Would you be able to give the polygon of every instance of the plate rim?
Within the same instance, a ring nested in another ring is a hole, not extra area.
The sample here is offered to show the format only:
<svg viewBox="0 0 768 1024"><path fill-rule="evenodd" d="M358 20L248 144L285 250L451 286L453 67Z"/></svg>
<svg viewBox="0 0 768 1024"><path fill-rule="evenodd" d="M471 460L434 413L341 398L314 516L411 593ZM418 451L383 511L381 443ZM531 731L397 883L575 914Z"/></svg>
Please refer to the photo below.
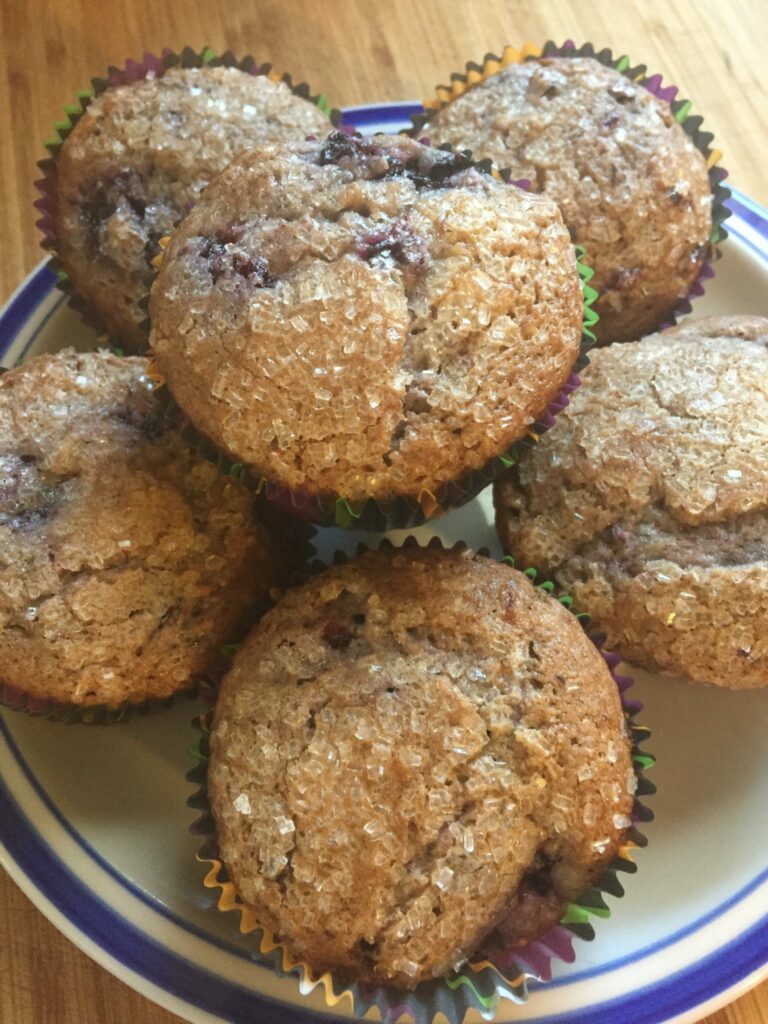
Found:
<svg viewBox="0 0 768 1024"><path fill-rule="evenodd" d="M147 935L90 891L86 883L58 858L56 850L45 843L0 778L0 832L13 837L10 847L0 838L0 863L47 919L91 958L148 998L198 1024L242 1024L255 1018L249 1016L225 1017L209 1012L204 1006L184 999L171 987L163 986L130 965L133 942L146 943L152 956L160 949L183 976L183 965L188 964L203 985L213 977L233 999L246 997L248 1003L259 1010L259 1024L331 1024L333 1009L321 1013L270 999L265 995L243 989L235 983L190 963L180 954ZM655 1001L667 1002L653 984L632 990L628 998L605 1000L590 1010L590 1024L695 1024L703 1010L714 1011L768 977L768 913L732 942L706 957L694 971L673 972L663 984L677 991L677 980L696 972L709 975L709 963L726 955L730 964L744 965L743 946L752 947L754 937L762 936L763 942L758 951L753 949L748 969L725 986L690 1005L676 1007L673 1016L658 1017L648 1003L655 990ZM570 1024L584 1017L574 1018L571 1010L534 1018L527 1024ZM57 884L57 877L63 875L70 881L72 888ZM68 916L65 906L69 899L76 909ZM13 856L13 846L18 844L25 852ZM79 916L87 923L85 929L76 923ZM126 952L123 959L115 954L122 947ZM123 931L110 931L115 921ZM101 941L93 937L93 931L102 935ZM634 1011L643 1010L642 1019Z"/></svg>
<svg viewBox="0 0 768 1024"><path fill-rule="evenodd" d="M157 984L112 955L77 925L75 915L69 918L55 898L55 891L47 894L30 873L35 854L45 853L58 860L55 848L48 846L25 816L0 776L0 863L33 903L67 938L107 970L153 1001L197 1024L223 1024L225 1019ZM767 914L723 948L705 957L703 964L729 950L735 965L724 988L685 1006L676 1007L672 1016L653 1017L654 1024L692 1024L700 1019L699 1014L714 1012L768 977L768 918ZM0 357L5 353L35 310L54 289L55 278L43 259L17 287L0 310ZM768 264L768 210L737 189L732 189L732 196L728 203L740 225L739 242L763 262ZM392 121L391 130L421 108L414 100L343 108L343 123L368 128ZM329 1019L327 1014L274 1001L261 993L250 993L260 1005L263 1024L277 1024L290 1018L293 1024L308 1024ZM628 996L596 1004L590 1018L590 1024L599 1024L598 1012L609 1010L611 1024L619 1024L615 1014L630 1008L633 999L644 998L645 988L631 990ZM30 847L26 854L13 856L2 837L9 835L8 823L13 820L27 828ZM752 946L755 934L763 936L765 949L760 945L761 963L756 965L750 959L748 969L739 972L739 967L748 962L736 953L743 946ZM569 1010L562 1014L537 1017L528 1024L555 1024L560 1021L576 1023ZM63 296L36 327L38 332L64 301ZM664 979L690 978L697 970L685 969ZM716 919L727 904L727 900L705 917ZM127 926L136 927L116 912L115 916ZM235 983L217 976L228 987ZM636 1018L627 1017L626 1024L635 1024ZM71 872L66 864L59 862L62 869ZM175 957L183 959L182 955L169 950Z"/></svg>

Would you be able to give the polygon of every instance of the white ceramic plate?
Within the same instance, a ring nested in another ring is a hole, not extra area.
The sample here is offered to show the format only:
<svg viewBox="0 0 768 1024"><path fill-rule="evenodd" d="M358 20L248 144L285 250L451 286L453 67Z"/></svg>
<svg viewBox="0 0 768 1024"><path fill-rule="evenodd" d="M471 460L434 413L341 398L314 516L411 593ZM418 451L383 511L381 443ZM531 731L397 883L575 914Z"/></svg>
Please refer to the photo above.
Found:
<svg viewBox="0 0 768 1024"><path fill-rule="evenodd" d="M231 915L218 914L194 856L199 840L187 832L195 814L185 806L191 789L184 776L192 763L185 750L195 739L190 723L197 706L185 700L167 712L114 727L66 726L11 712L0 713L0 862L48 918L93 958L142 993L192 1022L296 1024L351 1017L346 1002L330 1010L319 992L303 996L295 979L281 978L249 959L249 942L238 935ZM624 900L613 901L614 917L598 924L594 943L578 942L576 964L558 966L552 984L534 987L525 1006L503 1002L495 1019L543 1024L653 1024L695 1021L768 975L768 692L721 692L638 673L635 695L646 703L643 721L652 728L658 795L649 801L657 820L645 828L651 846L638 854L639 872L627 880ZM768 212L736 192L724 256L695 313L768 313ZM0 351L7 366L23 355L68 344L91 348L95 339L54 288L51 273L41 266L24 282L0 315ZM435 533L498 550L491 526L490 497L488 493L440 521ZM401 128L415 104L348 110L346 119L367 131ZM321 554L341 546L353 550L360 536L323 530Z"/></svg>

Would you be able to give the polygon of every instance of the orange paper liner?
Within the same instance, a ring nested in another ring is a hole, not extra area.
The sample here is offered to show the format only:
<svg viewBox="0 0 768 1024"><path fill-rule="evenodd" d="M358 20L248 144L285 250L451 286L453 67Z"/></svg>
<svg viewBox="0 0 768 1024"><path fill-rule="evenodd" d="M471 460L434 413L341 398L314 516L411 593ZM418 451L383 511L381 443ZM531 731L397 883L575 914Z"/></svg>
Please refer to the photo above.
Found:
<svg viewBox="0 0 768 1024"><path fill-rule="evenodd" d="M219 853L214 822L207 795L207 768L213 711L192 720L201 737L190 750L197 764L186 776L196 789L187 804L201 814L190 829L205 840L195 859L207 866L203 882L206 888L219 891L216 903L218 910L237 915L240 934L255 937L254 960L273 967L279 976L297 978L303 997L320 988L330 1009L344 1002L360 1018L376 1005L385 1024L411 1019L416 1024L432 1024L441 1012L451 1024L461 1024L470 1008L491 1021L503 997L519 1004L527 999L529 980L549 981L553 959L571 963L575 958L571 936L590 941L595 937L591 918L609 918L611 911L603 895L619 898L625 893L617 873L635 873L634 851L647 845L647 839L635 824L653 820L653 814L639 799L654 793L656 788L644 775L656 759L639 746L651 735L648 729L634 722L643 705L624 697L634 680L615 672L621 657L602 650L603 637L588 634L601 653L618 688L632 742L632 757L638 781L632 823L616 856L599 882L587 889L577 901L569 905L559 925L525 947L485 957L481 954L444 978L423 982L412 991L354 981L330 971L317 972L306 962L295 958L273 932L260 925L255 914L240 898ZM570 596L558 592L553 583L546 581L536 585L574 613L587 631L589 615L574 612ZM341 551L334 557L334 565L349 559ZM525 573L534 583L538 571L529 568ZM439 538L433 538L429 545L444 546ZM417 544L416 538L408 538L404 545ZM383 546L395 547L385 539ZM503 561L513 566L511 557ZM362 544L358 553L368 549Z"/></svg>

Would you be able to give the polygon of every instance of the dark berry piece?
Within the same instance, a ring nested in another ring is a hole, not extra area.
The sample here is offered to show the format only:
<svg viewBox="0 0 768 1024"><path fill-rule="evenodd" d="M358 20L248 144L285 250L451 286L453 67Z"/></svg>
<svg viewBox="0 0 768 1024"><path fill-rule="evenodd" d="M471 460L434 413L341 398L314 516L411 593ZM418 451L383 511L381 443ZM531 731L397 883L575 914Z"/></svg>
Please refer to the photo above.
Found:
<svg viewBox="0 0 768 1024"><path fill-rule="evenodd" d="M430 180L434 183L440 183L457 173L465 170L472 166L471 154L467 151L451 151L437 150L435 162L431 166L429 173Z"/></svg>
<svg viewBox="0 0 768 1024"><path fill-rule="evenodd" d="M354 159L365 151L365 141L360 136L348 134L338 130L327 137L321 148L318 158L318 162L320 166L339 163L342 159Z"/></svg>
<svg viewBox="0 0 768 1024"><path fill-rule="evenodd" d="M139 174L134 169L125 169L112 177L98 183L94 190L81 202L81 213L86 226L89 243L95 247L98 243L100 233L104 225L115 213L121 205L127 206L138 219L143 219L146 213L147 205L143 183Z"/></svg>
<svg viewBox="0 0 768 1024"><path fill-rule="evenodd" d="M232 258L233 270L242 277L250 281L257 287L268 287L274 285L275 279L270 273L267 261L259 256L250 257L235 253Z"/></svg>
<svg viewBox="0 0 768 1024"><path fill-rule="evenodd" d="M8 454L0 457L0 524L15 530L25 529L38 524L53 512L60 496L56 488L46 483L38 472L35 458Z"/></svg>
<svg viewBox="0 0 768 1024"><path fill-rule="evenodd" d="M199 254L201 258L207 261L209 272L214 284L224 275L233 273L248 281L257 288L272 287L277 281L270 272L267 260L262 257L235 248L244 233L242 225L230 224L216 232L212 238L205 239Z"/></svg>
<svg viewBox="0 0 768 1024"><path fill-rule="evenodd" d="M358 248L358 254L361 259L368 261L377 256L389 257L402 266L406 266L412 269L424 269L428 262L429 253L425 240L413 233L408 223L403 218L399 218L380 230L362 236Z"/></svg>
<svg viewBox="0 0 768 1024"><path fill-rule="evenodd" d="M325 623L322 632L322 639L328 646L335 650L343 651L348 647L354 636L352 632L344 624L333 618L329 618Z"/></svg>

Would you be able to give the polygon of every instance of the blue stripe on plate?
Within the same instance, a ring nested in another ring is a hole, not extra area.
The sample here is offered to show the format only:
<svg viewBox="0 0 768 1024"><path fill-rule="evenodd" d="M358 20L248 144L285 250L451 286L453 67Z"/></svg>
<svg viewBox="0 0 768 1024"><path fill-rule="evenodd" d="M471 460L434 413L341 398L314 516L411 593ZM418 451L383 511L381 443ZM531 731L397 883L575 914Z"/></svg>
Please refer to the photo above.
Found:
<svg viewBox="0 0 768 1024"><path fill-rule="evenodd" d="M44 264L36 269L17 291L0 313L0 359L4 355L39 304L56 284L56 275Z"/></svg>
<svg viewBox="0 0 768 1024"><path fill-rule="evenodd" d="M728 203L729 208L733 210L735 216L747 223L763 237L768 241L768 211L738 189L732 188L732 195Z"/></svg>
<svg viewBox="0 0 768 1024"><path fill-rule="evenodd" d="M762 260L768 259L768 221L765 210L737 190L733 190L733 194L729 198L726 204L733 214L733 220L726 222L726 229L740 239L741 244ZM739 221L742 226L739 231Z"/></svg>
<svg viewBox="0 0 768 1024"><path fill-rule="evenodd" d="M74 842L114 881L133 897L183 930L219 949L250 963L255 959L248 951L217 936L175 913L165 904L150 893L134 883L120 872L91 845L63 814L35 775L19 748L1 712L0 715L0 734L7 744L11 754L35 793L54 819ZM5 840L5 825L0 816L0 842ZM203 873L201 868L201 887Z"/></svg>
<svg viewBox="0 0 768 1024"><path fill-rule="evenodd" d="M526 1024L661 1024L714 998L757 970L768 962L768 914L731 943L698 962L695 966L668 976L663 980L633 991L630 995L591 1007L585 1012L557 1014L538 1018Z"/></svg>
<svg viewBox="0 0 768 1024"><path fill-rule="evenodd" d="M354 107L346 108L342 114L341 125L363 129L373 124L379 124L383 122L391 122L393 131L409 126L411 116L423 112L424 108L421 103L397 103L391 105Z"/></svg>

